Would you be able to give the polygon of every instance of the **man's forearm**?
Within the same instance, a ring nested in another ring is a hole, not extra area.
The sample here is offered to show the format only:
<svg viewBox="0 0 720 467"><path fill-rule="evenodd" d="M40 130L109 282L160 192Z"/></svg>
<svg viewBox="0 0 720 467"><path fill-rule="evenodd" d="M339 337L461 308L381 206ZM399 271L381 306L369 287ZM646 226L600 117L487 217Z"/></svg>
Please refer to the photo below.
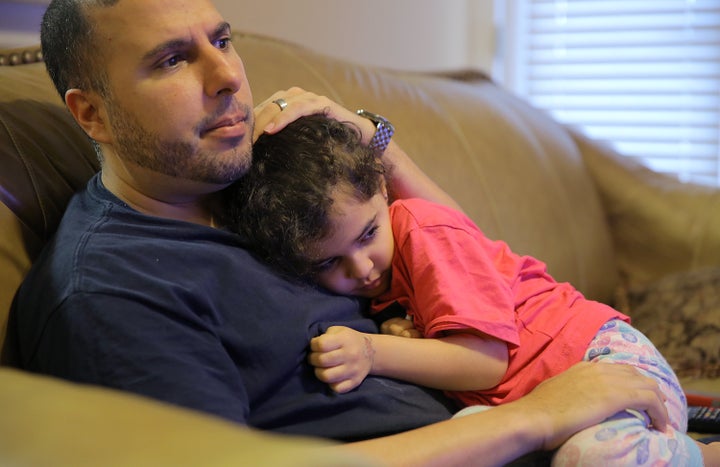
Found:
<svg viewBox="0 0 720 467"><path fill-rule="evenodd" d="M541 427L548 422L540 417L529 417L517 410L500 406L487 411L449 420L395 435L345 445L341 448L358 452L371 459L376 459L381 465L400 466L458 466L475 465L490 466L503 465L529 452L540 449L543 439Z"/></svg>
<svg viewBox="0 0 720 467"><path fill-rule="evenodd" d="M346 445L342 448L358 451L387 465L441 466L466 465L501 465L532 451L555 449L578 431L595 424L620 411L629 408L648 412L656 429L664 430L667 423L667 412L657 383L628 365L580 362L562 373L545 381L529 394L519 400L478 413L390 436Z"/></svg>
<svg viewBox="0 0 720 467"><path fill-rule="evenodd" d="M421 170L402 148L394 142L391 142L384 154L382 159L385 166L391 199L423 198L429 201L445 205L461 211L463 210L454 199Z"/></svg>

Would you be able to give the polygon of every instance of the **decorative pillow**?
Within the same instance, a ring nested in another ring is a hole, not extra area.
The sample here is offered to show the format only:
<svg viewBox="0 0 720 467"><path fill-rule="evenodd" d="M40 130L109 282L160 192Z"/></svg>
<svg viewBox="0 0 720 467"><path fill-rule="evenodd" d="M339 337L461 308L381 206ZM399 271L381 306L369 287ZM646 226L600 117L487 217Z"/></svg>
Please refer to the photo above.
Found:
<svg viewBox="0 0 720 467"><path fill-rule="evenodd" d="M720 376L720 268L710 268L670 275L648 285L631 287L618 292L617 307L632 318L633 325L650 339L665 357L679 377L707 377L712 378Z"/></svg>

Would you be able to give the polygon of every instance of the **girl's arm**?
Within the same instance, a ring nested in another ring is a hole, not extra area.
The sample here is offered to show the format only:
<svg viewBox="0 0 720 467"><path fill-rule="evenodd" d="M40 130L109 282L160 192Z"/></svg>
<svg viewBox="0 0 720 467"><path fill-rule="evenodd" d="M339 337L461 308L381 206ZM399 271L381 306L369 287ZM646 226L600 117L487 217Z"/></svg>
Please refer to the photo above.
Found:
<svg viewBox="0 0 720 467"><path fill-rule="evenodd" d="M311 340L311 352L308 360L315 368L316 376L338 393L348 392L359 385L368 374L390 377L438 389L455 391L487 389L498 385L507 370L508 354L506 343L480 333L457 333L440 338L422 339L410 339L391 335L362 333L346 327L333 326L326 333Z"/></svg>

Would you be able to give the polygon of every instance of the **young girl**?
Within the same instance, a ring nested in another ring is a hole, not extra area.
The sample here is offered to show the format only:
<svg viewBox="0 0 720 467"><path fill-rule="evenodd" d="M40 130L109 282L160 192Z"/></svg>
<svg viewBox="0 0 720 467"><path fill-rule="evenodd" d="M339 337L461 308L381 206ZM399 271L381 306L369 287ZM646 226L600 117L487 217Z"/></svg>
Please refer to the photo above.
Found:
<svg viewBox="0 0 720 467"><path fill-rule="evenodd" d="M418 199L396 201L388 208L383 166L371 149L362 146L357 129L319 115L300 118L275 135L262 135L254 146L252 170L226 192L226 226L244 236L255 253L285 275L318 284L335 293L372 298L372 311L378 313L399 305L412 321L412 326L401 326L405 320L391 320L398 334L412 335L413 327L427 339L411 339L391 334L369 335L344 327L330 327L326 333L311 340L310 362L316 369L316 376L340 394L354 389L369 374L403 379L444 390L464 405L491 406L521 398L543 380L561 372L582 359L632 365L658 381L665 394L672 427L662 433L651 428L644 414L623 412L570 438L554 456L555 465L641 465L652 459L663 465L702 465L701 449L720 450L720 443L701 447L685 434L687 422L686 399L673 371L647 338L628 324L629 318L609 306L587 300L569 284L555 282L538 259L514 254L505 243L488 239L464 213Z"/></svg>

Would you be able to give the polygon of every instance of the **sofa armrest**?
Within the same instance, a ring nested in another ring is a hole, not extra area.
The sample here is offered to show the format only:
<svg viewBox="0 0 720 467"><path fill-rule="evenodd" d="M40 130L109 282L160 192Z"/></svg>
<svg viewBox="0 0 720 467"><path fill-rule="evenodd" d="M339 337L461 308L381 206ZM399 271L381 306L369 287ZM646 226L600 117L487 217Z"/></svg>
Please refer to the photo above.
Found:
<svg viewBox="0 0 720 467"><path fill-rule="evenodd" d="M617 256L618 267L627 286L647 284L669 274L720 265L720 199L720 189L682 182L671 176L655 172L628 158L620 155L610 148L591 140L576 132L572 133L598 189L608 220Z"/></svg>
<svg viewBox="0 0 720 467"><path fill-rule="evenodd" d="M241 427L223 420L121 392L75 384L0 367L0 465L42 465L65 466L98 465L142 465L203 466L226 465L321 466L367 466L372 464L355 454L332 448L333 444L315 439L275 435Z"/></svg>

